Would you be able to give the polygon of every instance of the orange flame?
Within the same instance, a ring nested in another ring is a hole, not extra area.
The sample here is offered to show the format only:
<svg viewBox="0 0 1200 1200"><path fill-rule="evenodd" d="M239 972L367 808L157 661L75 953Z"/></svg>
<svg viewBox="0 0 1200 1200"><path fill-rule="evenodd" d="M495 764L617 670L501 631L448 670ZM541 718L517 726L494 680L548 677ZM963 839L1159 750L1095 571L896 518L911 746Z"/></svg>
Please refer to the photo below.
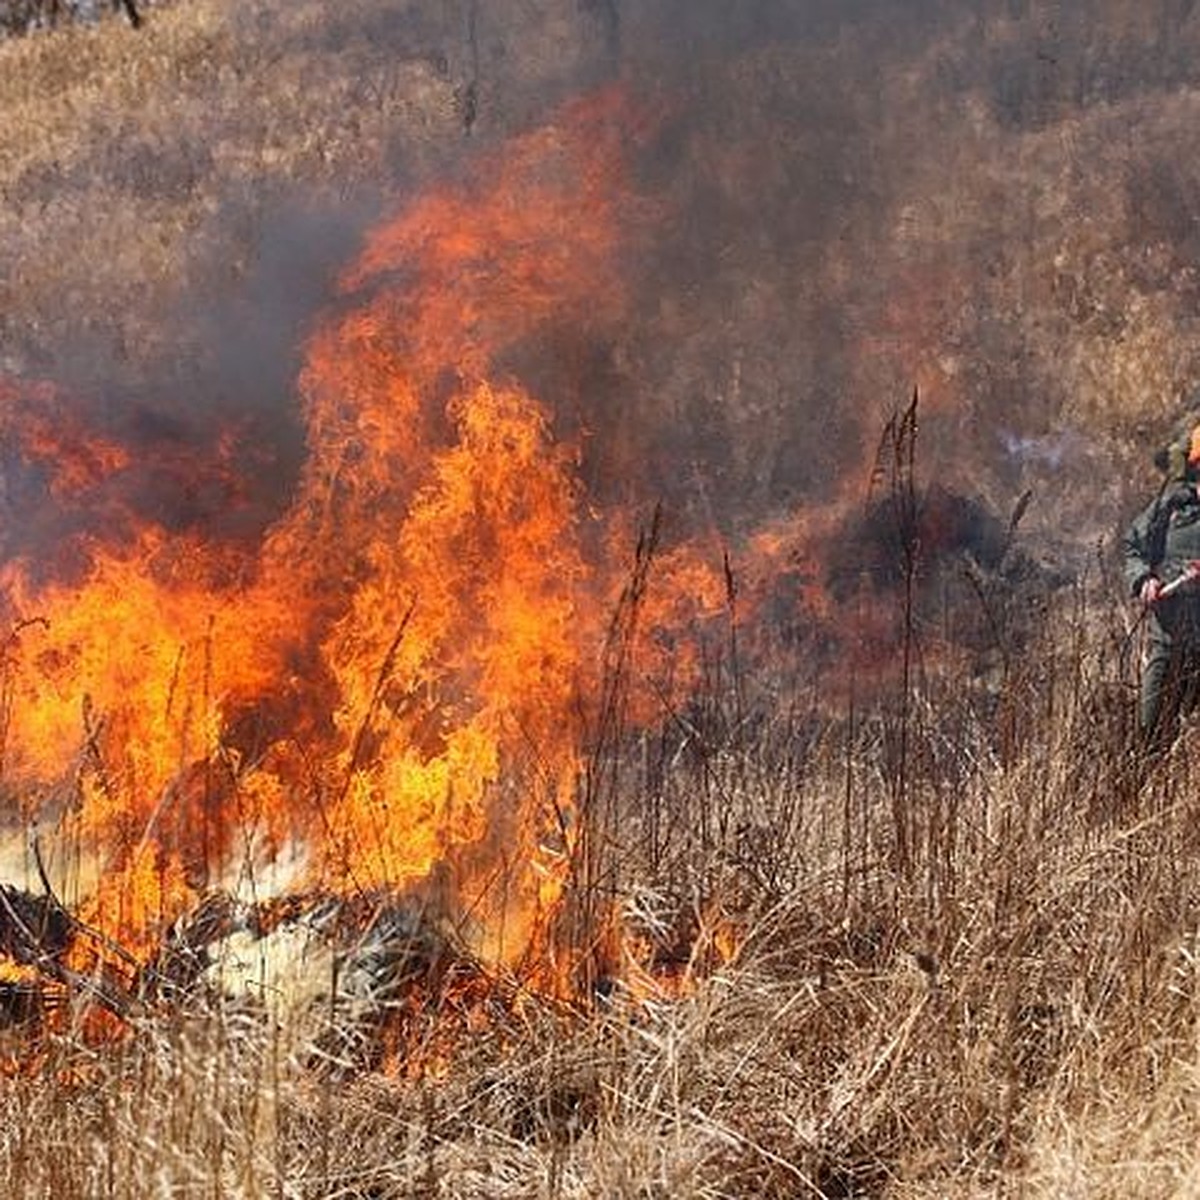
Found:
<svg viewBox="0 0 1200 1200"><path fill-rule="evenodd" d="M635 208L621 177L627 143L641 135L640 119L616 92L568 108L557 121L482 164L473 181L417 200L375 232L340 283L345 303L310 335L301 387L309 450L292 505L253 552L171 534L142 517L128 536L76 535L72 550L84 567L69 582L45 581L44 563L14 559L0 573L11 620L39 619L15 640L8 664L12 697L3 755L7 781L72 830L97 862L85 915L136 951L150 948L160 930L209 884L262 860L291 840L305 845L309 883L364 888L434 885L446 872L485 952L515 961L542 932L563 884L579 736L571 718L603 626L599 584L583 555L574 446L555 444L549 411L500 370L498 359L550 319L595 321L622 311L618 250ZM57 396L48 387L5 385L0 399L27 460L51 463L54 498L82 494L129 465L131 450L56 426Z"/></svg>
<svg viewBox="0 0 1200 1200"><path fill-rule="evenodd" d="M308 451L289 508L253 548L174 532L119 505L120 489L103 493L115 516L67 538L73 570L60 576L31 556L0 566L0 590L16 633L1 663L0 752L9 791L77 837L91 865L83 916L139 954L151 954L163 929L208 887L259 874L287 847L300 847L306 887L419 888L465 924L484 958L512 964L540 954L545 983L556 968L544 940L565 885L575 831L572 804L582 758L580 717L600 692L605 632L629 573L630 522L618 514L606 526L581 504L577 447L557 436L550 404L529 394L506 367L549 322L615 322L626 309L621 259L655 214L625 179L627 158L648 124L616 90L564 109L554 122L482 160L470 179L417 199L375 231L341 279L338 305L308 336L299 387ZM658 705L693 687L704 666L684 634L708 623L741 621L757 596L736 596L720 545L692 542L663 552L636 631L642 668L667 682L653 693ZM135 451L58 419L67 408L49 386L0 384L0 435L48 470L50 496L82 505L135 461ZM800 574L795 611L821 614L827 602L805 566L805 525L763 530L746 549L748 576L775 576L784 561ZM221 475L235 456L227 433L206 470Z"/></svg>

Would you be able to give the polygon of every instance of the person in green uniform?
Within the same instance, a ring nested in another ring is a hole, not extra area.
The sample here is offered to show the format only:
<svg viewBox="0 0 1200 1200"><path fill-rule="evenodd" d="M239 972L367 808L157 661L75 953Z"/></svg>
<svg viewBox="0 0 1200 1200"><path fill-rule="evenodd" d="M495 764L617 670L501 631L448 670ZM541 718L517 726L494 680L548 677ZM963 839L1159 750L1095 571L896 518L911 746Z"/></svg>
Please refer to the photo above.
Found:
<svg viewBox="0 0 1200 1200"><path fill-rule="evenodd" d="M1159 493L1129 526L1122 543L1125 576L1131 595L1143 606L1147 628L1147 649L1142 666L1139 717L1140 728L1148 743L1157 749L1167 745L1177 730L1180 718L1200 705L1200 423L1195 423L1172 442L1165 453L1169 473Z"/></svg>

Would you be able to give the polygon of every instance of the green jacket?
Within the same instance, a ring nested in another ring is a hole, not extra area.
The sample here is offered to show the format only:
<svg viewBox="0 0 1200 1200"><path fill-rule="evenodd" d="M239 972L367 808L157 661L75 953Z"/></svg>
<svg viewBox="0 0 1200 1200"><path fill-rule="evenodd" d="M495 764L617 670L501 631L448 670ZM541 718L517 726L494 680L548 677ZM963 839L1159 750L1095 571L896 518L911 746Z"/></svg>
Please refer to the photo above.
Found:
<svg viewBox="0 0 1200 1200"><path fill-rule="evenodd" d="M1125 576L1131 595L1137 595L1147 577L1155 575L1166 585L1182 574L1191 562L1200 559L1200 495L1194 482L1173 481L1168 483L1152 503L1146 507L1130 526L1122 543ZM1192 599L1200 599L1200 587L1191 593Z"/></svg>

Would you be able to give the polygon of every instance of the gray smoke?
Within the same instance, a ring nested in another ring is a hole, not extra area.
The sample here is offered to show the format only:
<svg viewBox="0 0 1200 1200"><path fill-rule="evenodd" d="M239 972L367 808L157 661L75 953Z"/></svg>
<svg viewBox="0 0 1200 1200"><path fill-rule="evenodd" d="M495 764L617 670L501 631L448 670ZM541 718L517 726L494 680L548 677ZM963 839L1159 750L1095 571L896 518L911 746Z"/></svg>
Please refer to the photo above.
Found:
<svg viewBox="0 0 1200 1200"><path fill-rule="evenodd" d="M559 103L615 83L663 115L635 162L632 185L665 214L655 229L629 231L630 310L618 324L559 323L507 349L502 365L554 408L564 434L588 430L583 479L597 502L665 499L686 526L736 531L838 493L849 473L865 471L879 428L917 383L932 378L919 447L928 470L1004 513L1027 488L1055 487L1062 463L1008 452L1008 444L1082 445L1072 461L1129 468L1134 426L1166 416L1174 394L1200 378L1187 291L1200 264L1191 150L1200 22L1184 0L1152 0L1132 20L1111 0L1063 6L1013 0L891 4L880 0L459 0L232 7L213 39L224 68L197 66L184 91L157 93L163 111L86 114L69 165L33 154L4 190L14 215L0 265L0 358L26 377L55 379L74 393L85 424L164 463L116 480L121 500L167 525L251 540L285 506L304 451L295 384L303 335L334 298L332 278L372 222L439 181L467 174L507 139L552 121ZM130 267L95 259L96 229L112 213L135 247L154 245L163 211L181 214L173 254L182 266L169 304ZM174 457L207 460L230 424L240 432L241 495L185 483ZM1104 389L1121 346L1143 346L1162 371L1122 411ZM36 486L9 487L8 526L18 529ZM1079 536L1083 545L1126 501L1115 489ZM58 254L57 287L19 283Z"/></svg>

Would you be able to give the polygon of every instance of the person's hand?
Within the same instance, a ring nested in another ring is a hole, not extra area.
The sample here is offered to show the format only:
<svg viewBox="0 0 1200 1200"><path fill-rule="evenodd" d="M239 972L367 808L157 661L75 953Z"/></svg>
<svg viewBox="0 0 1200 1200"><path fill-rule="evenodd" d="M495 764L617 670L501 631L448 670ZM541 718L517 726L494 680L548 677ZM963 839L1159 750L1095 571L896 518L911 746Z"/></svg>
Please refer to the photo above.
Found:
<svg viewBox="0 0 1200 1200"><path fill-rule="evenodd" d="M1150 575L1143 582L1139 591L1139 598L1141 603L1148 608L1154 605L1159 598L1163 585L1157 576Z"/></svg>

